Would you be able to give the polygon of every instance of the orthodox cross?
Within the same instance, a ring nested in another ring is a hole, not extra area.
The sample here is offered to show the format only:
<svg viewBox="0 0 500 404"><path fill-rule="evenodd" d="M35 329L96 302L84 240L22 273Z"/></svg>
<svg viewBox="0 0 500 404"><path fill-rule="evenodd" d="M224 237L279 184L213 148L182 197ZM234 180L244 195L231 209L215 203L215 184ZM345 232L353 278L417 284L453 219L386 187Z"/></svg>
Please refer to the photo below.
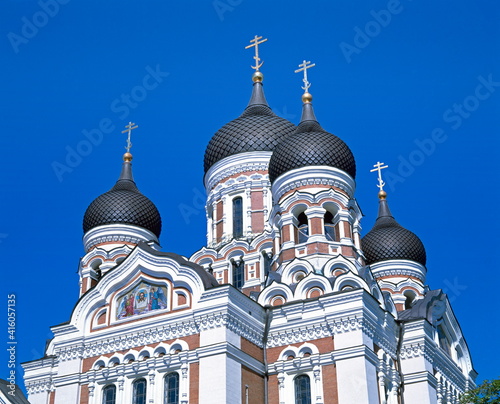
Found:
<svg viewBox="0 0 500 404"><path fill-rule="evenodd" d="M387 166L389 165L384 165L384 163L378 162L372 167L376 167L373 169L369 171L371 172L378 171L378 183L377 187L379 187L380 191L383 191L383 187L385 186L385 182L382 179L381 170L389 167Z"/></svg>
<svg viewBox="0 0 500 404"><path fill-rule="evenodd" d="M125 126L126 129L120 133L124 133L128 132L127 145L125 148L127 151L127 153L129 153L132 146L131 140L131 131L139 127L135 123L129 122L129 124Z"/></svg>
<svg viewBox="0 0 500 404"><path fill-rule="evenodd" d="M304 60L302 64L299 65L300 69L295 70L295 73L298 73L302 71L304 72L304 79L303 77L304 86L302 89L304 89L306 93L312 84L308 81L307 74L307 69L308 69L315 66L315 64L311 64L311 62L309 61Z"/></svg>
<svg viewBox="0 0 500 404"><path fill-rule="evenodd" d="M268 40L267 38L262 40L262 36L258 37L260 36L255 35L254 39L250 41L252 44L245 47L245 49L252 48L250 47L255 47L255 56L253 57L255 60L255 66L251 66L253 70L259 71L260 67L262 66L264 62L260 63L259 62L260 60L258 50L258 45L263 43L267 41Z"/></svg>

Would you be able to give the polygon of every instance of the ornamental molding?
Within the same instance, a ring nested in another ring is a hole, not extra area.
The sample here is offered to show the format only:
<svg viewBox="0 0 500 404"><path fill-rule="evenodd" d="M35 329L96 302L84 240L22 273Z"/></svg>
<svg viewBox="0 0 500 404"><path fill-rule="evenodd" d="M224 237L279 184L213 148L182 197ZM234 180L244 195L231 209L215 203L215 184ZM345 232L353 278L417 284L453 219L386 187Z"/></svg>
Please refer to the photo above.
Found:
<svg viewBox="0 0 500 404"><path fill-rule="evenodd" d="M293 374L299 371L313 371L316 381L319 381L320 373L319 375L320 366L330 365L335 363L331 352L321 354L314 354L308 357L298 357L291 359L283 360L279 360L273 363L268 364L267 367L269 374L275 374L282 373Z"/></svg>
<svg viewBox="0 0 500 404"><path fill-rule="evenodd" d="M467 378L453 361L450 357L449 357L433 342L420 342L412 344L404 345L402 346L400 355L402 360L406 360L424 357L434 368L462 390L463 392L467 386Z"/></svg>
<svg viewBox="0 0 500 404"><path fill-rule="evenodd" d="M226 178L243 172L262 171L268 171L269 162L272 152L268 151L254 151L252 152L239 153L235 155L229 156L215 163L207 172L204 179L205 189L209 192L221 181ZM266 175L265 181L269 182Z"/></svg>
<svg viewBox="0 0 500 404"><path fill-rule="evenodd" d="M118 242L127 242L137 244L141 241L148 242L152 241L159 246L159 242L156 236L150 231L138 226L123 224L110 224L108 225L103 225L93 228L85 233L83 237L83 242L85 251L89 251L94 246L101 243Z"/></svg>
<svg viewBox="0 0 500 404"><path fill-rule="evenodd" d="M301 327L297 327L276 331L269 334L266 346L270 348L299 343L332 336L333 332L327 323L323 322Z"/></svg>
<svg viewBox="0 0 500 404"><path fill-rule="evenodd" d="M424 266L416 262L411 261L407 260L389 260L375 263L370 265L370 268L375 278L378 278L386 276L410 276L414 277L418 279L422 282L425 282L427 270Z"/></svg>
<svg viewBox="0 0 500 404"><path fill-rule="evenodd" d="M50 392L54 390L54 385L52 381L52 378L43 378L45 379L41 379L31 382L25 382L26 387L27 391L30 396L35 394L46 393Z"/></svg>
<svg viewBox="0 0 500 404"><path fill-rule="evenodd" d="M423 343L418 343L414 344L406 345L401 348L400 355L401 360L415 359L413 358L423 357L431 363L433 362L431 353L428 347Z"/></svg>
<svg viewBox="0 0 500 404"><path fill-rule="evenodd" d="M61 361L90 358L118 351L134 348L145 345L149 345L167 340L171 340L184 337L195 334L199 332L197 325L193 320L189 320L165 325L161 327L151 328L133 332L126 332L111 336L105 336L98 339L81 344L68 345L64 346L55 346L55 353Z"/></svg>
<svg viewBox="0 0 500 404"><path fill-rule="evenodd" d="M242 321L242 319L230 314L223 312L219 312L200 316L195 318L198 327L201 332L216 328L224 327L238 335L246 339L261 348L264 348L263 339L263 327L257 327L247 321Z"/></svg>
<svg viewBox="0 0 500 404"><path fill-rule="evenodd" d="M294 169L282 175L276 179L272 185L273 196L275 201L279 201L284 194L292 190L305 186L315 185L322 186L335 187L344 191L351 197L354 195L355 185L355 181L345 172L336 168L325 166L312 166Z"/></svg>

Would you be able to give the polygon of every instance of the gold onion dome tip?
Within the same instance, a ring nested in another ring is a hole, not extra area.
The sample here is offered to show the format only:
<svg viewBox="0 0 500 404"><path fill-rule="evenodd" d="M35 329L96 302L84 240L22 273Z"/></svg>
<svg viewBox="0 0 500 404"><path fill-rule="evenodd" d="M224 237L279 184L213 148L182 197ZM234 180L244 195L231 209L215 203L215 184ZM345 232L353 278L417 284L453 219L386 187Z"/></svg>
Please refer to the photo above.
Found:
<svg viewBox="0 0 500 404"><path fill-rule="evenodd" d="M308 93L310 92L305 92L302 96L302 102L305 103L311 103L312 101L312 94Z"/></svg>
<svg viewBox="0 0 500 404"><path fill-rule="evenodd" d="M133 158L133 156L130 152L126 152L123 156L123 160L126 162L131 162Z"/></svg>
<svg viewBox="0 0 500 404"><path fill-rule="evenodd" d="M258 71L257 71L253 73L252 77L252 81L255 83L260 82L260 84L263 80L264 76L262 72Z"/></svg>
<svg viewBox="0 0 500 404"><path fill-rule="evenodd" d="M387 193L385 191L381 190L380 192L379 190L378 196L380 200L385 200L387 197Z"/></svg>

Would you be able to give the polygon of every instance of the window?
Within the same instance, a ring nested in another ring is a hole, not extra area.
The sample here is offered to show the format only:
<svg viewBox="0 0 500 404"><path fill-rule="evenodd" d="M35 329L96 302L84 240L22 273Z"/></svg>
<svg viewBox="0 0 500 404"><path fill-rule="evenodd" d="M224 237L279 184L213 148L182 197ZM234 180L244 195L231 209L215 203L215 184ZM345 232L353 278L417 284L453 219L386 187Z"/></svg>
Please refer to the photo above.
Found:
<svg viewBox="0 0 500 404"><path fill-rule="evenodd" d="M298 222L298 243L304 243L307 241L309 233L308 225L308 221L307 217L304 212L303 212L299 214L297 218Z"/></svg>
<svg viewBox="0 0 500 404"><path fill-rule="evenodd" d="M271 270L271 268L272 256L270 252L269 254L265 251L262 252L263 258L263 263L264 271L264 275L267 276Z"/></svg>
<svg viewBox="0 0 500 404"><path fill-rule="evenodd" d="M146 404L146 390L147 384L145 379L137 379L133 384L133 404Z"/></svg>
<svg viewBox="0 0 500 404"><path fill-rule="evenodd" d="M165 393L164 398L164 404L179 404L179 377L178 373L170 373L165 376L165 382L164 389Z"/></svg>
<svg viewBox="0 0 500 404"><path fill-rule="evenodd" d="M243 205L241 196L233 199L233 238L241 238L243 235Z"/></svg>
<svg viewBox="0 0 500 404"><path fill-rule="evenodd" d="M107 385L103 390L103 398L102 403L105 404L115 404L116 402L116 386L114 385Z"/></svg>
<svg viewBox="0 0 500 404"><path fill-rule="evenodd" d="M416 295L415 293L409 290L406 290L403 295L406 297L405 302L405 310L410 309L413 305Z"/></svg>
<svg viewBox="0 0 500 404"><path fill-rule="evenodd" d="M335 226L333 222L334 218L332 213L328 211L327 211L324 216L324 232L325 236L328 241L335 241L336 239L335 230Z"/></svg>
<svg viewBox="0 0 500 404"><path fill-rule="evenodd" d="M301 375L295 378L295 404L311 404L311 395L310 380L309 376L305 375Z"/></svg>
<svg viewBox="0 0 500 404"><path fill-rule="evenodd" d="M233 269L233 286L236 288L241 290L243 286L244 282L244 264L243 260L240 260L236 261L232 261Z"/></svg>

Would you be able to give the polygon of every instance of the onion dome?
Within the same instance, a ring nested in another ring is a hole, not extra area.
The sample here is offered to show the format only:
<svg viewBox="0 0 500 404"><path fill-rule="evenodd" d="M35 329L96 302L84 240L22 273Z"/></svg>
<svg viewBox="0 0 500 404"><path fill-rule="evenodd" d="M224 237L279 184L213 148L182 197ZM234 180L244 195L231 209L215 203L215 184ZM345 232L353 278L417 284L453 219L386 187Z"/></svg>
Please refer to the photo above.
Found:
<svg viewBox="0 0 500 404"><path fill-rule="evenodd" d="M296 168L311 166L328 166L340 169L348 174L354 179L356 174L356 166L354 157L350 149L341 139L334 135L325 131L317 121L311 104L312 98L311 94L306 92L302 97L303 103L303 108L301 121L294 133L283 140L275 149L271 158L269 166L269 176L271 183L281 175Z"/></svg>
<svg viewBox="0 0 500 404"><path fill-rule="evenodd" d="M159 237L161 230L161 217L155 205L145 196L139 191L133 179L131 162L132 158L131 154L127 152L124 156L124 160L120 177L111 190L99 196L90 204L85 213L83 221L83 229L85 233L98 226L117 224L127 224L140 227L150 231Z"/></svg>
<svg viewBox="0 0 500 404"><path fill-rule="evenodd" d="M297 127L287 120L280 117L273 113L266 100L264 94L262 81L263 77L262 73L258 71L253 74L253 82L254 80L252 95L248 105L244 111L239 117L225 125L217 131L210 141L206 149L204 159L204 169L205 173L217 162L227 157L241 153L255 151L272 151L282 139L291 134Z"/></svg>
<svg viewBox="0 0 500 404"><path fill-rule="evenodd" d="M382 261L391 260L409 260L417 262L425 266L426 262L426 252L423 243L415 234L398 224L390 212L386 198L386 193L382 190L379 194L379 207L378 216L374 226L361 240L361 246L365 256L367 265Z"/></svg>

